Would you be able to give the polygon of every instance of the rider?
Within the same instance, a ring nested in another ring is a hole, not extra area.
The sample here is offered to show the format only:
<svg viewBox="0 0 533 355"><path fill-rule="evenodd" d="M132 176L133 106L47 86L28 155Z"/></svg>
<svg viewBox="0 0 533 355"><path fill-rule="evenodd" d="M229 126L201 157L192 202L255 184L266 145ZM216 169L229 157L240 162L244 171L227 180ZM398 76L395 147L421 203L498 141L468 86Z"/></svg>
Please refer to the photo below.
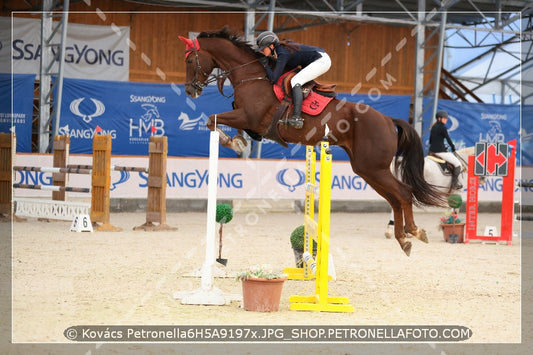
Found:
<svg viewBox="0 0 533 355"><path fill-rule="evenodd" d="M436 121L432 126L430 131L429 142L430 143L429 150L430 152L454 166L452 173L452 180L451 184L454 189L461 189L463 188L458 179L461 169L461 163L454 153L455 151L455 147L449 136L448 131L445 125L448 119L448 112L441 110L436 113ZM452 152L448 152L444 142L445 138Z"/></svg>
<svg viewBox="0 0 533 355"><path fill-rule="evenodd" d="M301 116L301 111L303 98L302 89L302 85L314 79L328 71L331 65L330 58L324 49L312 46L299 44L288 40L284 40L280 41L277 35L270 31L265 31L260 34L256 40L258 48L266 57L270 57L276 59L276 63L273 70L267 65L265 65L265 70L270 82L275 83L285 71L293 69L299 66L302 68L291 80L294 108L294 113L291 119L281 121L298 129L303 128L303 120Z"/></svg>

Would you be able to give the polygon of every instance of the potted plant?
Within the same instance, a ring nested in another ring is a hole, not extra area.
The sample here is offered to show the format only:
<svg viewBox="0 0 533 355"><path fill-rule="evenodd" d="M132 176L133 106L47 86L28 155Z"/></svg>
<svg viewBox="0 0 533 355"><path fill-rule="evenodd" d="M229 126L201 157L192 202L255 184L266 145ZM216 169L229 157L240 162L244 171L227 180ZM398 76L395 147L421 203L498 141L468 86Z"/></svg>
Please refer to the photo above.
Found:
<svg viewBox="0 0 533 355"><path fill-rule="evenodd" d="M273 270L272 266L267 264L253 266L237 274L237 279L242 281L243 293L243 308L248 311L267 312L278 311L284 281L287 279L287 275Z"/></svg>
<svg viewBox="0 0 533 355"><path fill-rule="evenodd" d="M219 234L219 252L218 257L216 261L225 266L227 265L227 259L223 259L221 256L223 242L222 244L222 235L223 225L231 221L233 217L233 211L231 205L222 203L216 206L216 223L220 223Z"/></svg>
<svg viewBox="0 0 533 355"><path fill-rule="evenodd" d="M293 250L295 258L296 266L298 268L303 268L303 256L305 236L305 229L304 224L295 228L291 234L290 239L291 246ZM317 258L316 257L317 249L317 243L313 238L313 257Z"/></svg>
<svg viewBox="0 0 533 355"><path fill-rule="evenodd" d="M464 229L465 223L459 218L458 214L454 208L453 210L449 211L442 217L440 217L440 222L439 229L442 229L443 233L444 241L451 243L463 243L464 233Z"/></svg>

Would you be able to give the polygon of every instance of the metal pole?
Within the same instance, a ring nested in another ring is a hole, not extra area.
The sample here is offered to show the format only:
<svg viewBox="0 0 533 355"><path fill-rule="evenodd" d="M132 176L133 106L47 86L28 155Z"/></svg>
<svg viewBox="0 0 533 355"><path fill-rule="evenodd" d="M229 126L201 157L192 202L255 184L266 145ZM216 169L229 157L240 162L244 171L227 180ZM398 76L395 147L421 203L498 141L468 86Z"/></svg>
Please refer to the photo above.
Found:
<svg viewBox="0 0 533 355"><path fill-rule="evenodd" d="M424 22L425 20L425 0L418 0L418 14L416 30L417 34L416 33L415 66L415 77L413 111L413 124L415 129L419 135L422 135L423 113L423 98L424 76L424 56L425 26Z"/></svg>
<svg viewBox="0 0 533 355"><path fill-rule="evenodd" d="M54 100L56 104L55 109L55 119L52 132L52 142L59 130L61 110L62 98L63 80L64 68L65 50L67 34L68 15L69 7L69 0L64 0L63 12L62 17L62 27L60 48L59 59L57 91L56 92L57 96Z"/></svg>
<svg viewBox="0 0 533 355"><path fill-rule="evenodd" d="M437 111L439 95L440 87L440 82L442 69L443 51L446 28L447 12L443 11L441 14L441 24L440 31L438 48L437 57L437 62L435 76L435 84L433 96L433 100L432 115L431 117L435 117Z"/></svg>

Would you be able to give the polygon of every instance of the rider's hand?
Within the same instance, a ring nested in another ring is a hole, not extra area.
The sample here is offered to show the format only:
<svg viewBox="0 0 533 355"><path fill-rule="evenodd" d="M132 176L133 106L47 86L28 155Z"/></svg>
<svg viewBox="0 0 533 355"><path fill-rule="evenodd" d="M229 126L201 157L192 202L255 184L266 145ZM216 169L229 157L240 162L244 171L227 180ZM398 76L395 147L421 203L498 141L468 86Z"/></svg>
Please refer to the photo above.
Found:
<svg viewBox="0 0 533 355"><path fill-rule="evenodd" d="M260 63L264 66L266 66L269 62L269 58L267 56L263 56L258 59Z"/></svg>

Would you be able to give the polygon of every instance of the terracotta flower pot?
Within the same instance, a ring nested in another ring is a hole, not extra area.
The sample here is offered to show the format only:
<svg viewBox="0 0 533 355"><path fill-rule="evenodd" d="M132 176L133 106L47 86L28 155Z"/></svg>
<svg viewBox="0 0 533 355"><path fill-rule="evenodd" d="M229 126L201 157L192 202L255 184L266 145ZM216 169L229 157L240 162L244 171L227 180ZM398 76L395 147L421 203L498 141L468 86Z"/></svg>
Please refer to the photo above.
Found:
<svg viewBox="0 0 533 355"><path fill-rule="evenodd" d="M283 284L286 278L278 279L271 279L250 278L242 280L243 294L243 306L246 311L268 312L277 311L279 310L279 306Z"/></svg>
<svg viewBox="0 0 533 355"><path fill-rule="evenodd" d="M463 243L464 237L464 231L465 223L458 223L454 224L442 224L440 225L442 229L445 242L452 243Z"/></svg>

